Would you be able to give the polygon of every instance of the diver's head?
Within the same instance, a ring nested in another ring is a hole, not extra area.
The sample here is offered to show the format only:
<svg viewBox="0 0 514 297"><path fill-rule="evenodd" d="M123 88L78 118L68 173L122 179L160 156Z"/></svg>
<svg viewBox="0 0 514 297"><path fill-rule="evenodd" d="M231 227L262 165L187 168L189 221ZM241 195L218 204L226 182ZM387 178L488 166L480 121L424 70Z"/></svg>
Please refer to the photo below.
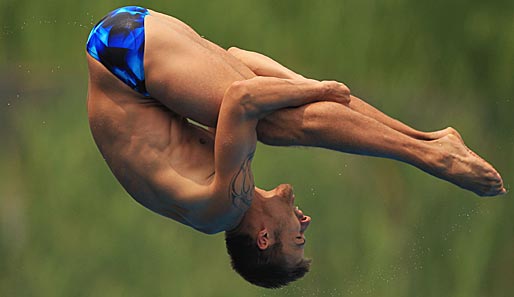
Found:
<svg viewBox="0 0 514 297"><path fill-rule="evenodd" d="M256 285L268 288L277 288L283 286L304 276L309 271L311 259L304 259L304 250L305 240L304 233L311 221L310 217L303 215L303 212L294 206L294 194L290 185L283 184L270 191L266 191L256 188L251 206L245 214L240 224L236 229L226 232L226 246L231 259L232 267L246 280Z"/></svg>

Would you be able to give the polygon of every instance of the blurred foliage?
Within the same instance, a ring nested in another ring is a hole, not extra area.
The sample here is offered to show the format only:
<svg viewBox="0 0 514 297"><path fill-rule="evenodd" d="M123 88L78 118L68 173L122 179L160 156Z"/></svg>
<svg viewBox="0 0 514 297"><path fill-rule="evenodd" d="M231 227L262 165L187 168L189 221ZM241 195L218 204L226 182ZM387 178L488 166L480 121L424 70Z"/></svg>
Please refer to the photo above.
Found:
<svg viewBox="0 0 514 297"><path fill-rule="evenodd" d="M483 199L398 162L340 154L318 149L259 147L254 167L257 183L268 188L285 181L294 184L300 206L313 217L306 254L314 259L312 272L302 280L282 290L270 291L250 286L230 270L222 235L207 236L149 212L133 201L115 180L95 147L88 128L85 101L88 80L83 46L91 28L106 12L128 3L121 1L2 0L0 7L0 291L0 296L413 296L510 296L514 290L514 222L512 193L502 198ZM425 131L453 126L461 132L469 146L497 166L508 188L514 175L514 82L514 2L505 0L365 1L276 1L268 0L172 1L134 1L139 4L180 18L204 36L224 47L235 45L264 53L309 77L338 79L348 84L354 92L391 115Z"/></svg>

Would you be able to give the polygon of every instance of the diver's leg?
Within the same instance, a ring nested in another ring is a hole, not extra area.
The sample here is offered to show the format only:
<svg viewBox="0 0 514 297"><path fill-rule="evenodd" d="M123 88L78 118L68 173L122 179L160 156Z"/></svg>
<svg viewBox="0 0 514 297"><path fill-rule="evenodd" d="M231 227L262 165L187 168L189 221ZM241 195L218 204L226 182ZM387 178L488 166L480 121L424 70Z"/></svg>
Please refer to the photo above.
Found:
<svg viewBox="0 0 514 297"><path fill-rule="evenodd" d="M183 116L210 127L215 127L220 106L225 90L235 81L253 78L255 75L250 68L232 55L211 42L201 37L187 25L172 17L152 11L145 19L145 64L146 86L151 95L170 109ZM449 134L445 132L433 134L417 131L389 117L358 98L354 96L349 107L390 127L407 135L420 139L434 139ZM297 133L295 125L290 125L291 134ZM265 137L269 130L263 130L261 135Z"/></svg>
<svg viewBox="0 0 514 297"><path fill-rule="evenodd" d="M457 136L450 134L435 140L427 141L414 138L389 127L374 119L364 115L340 104L329 102L319 102L293 109L287 109L271 115L259 123L258 132L261 139L268 144L277 145L296 145L320 147L347 153L383 157L398 160L415 166L428 173L481 195L494 195L501 194L503 190L503 184L500 176L491 165L472 153L460 140Z"/></svg>
<svg viewBox="0 0 514 297"><path fill-rule="evenodd" d="M235 47L231 47L226 51L251 69L256 75L277 77L291 79L306 79L301 75L296 73L271 58L256 52L240 49ZM378 110L366 102L356 97L352 96L352 100L348 106L352 109L376 120L398 131L415 138L425 140L431 140L439 138L449 134L453 134L459 137L455 130L449 128L434 132L421 132L410 127L397 120L391 118Z"/></svg>
<svg viewBox="0 0 514 297"><path fill-rule="evenodd" d="M225 91L234 81L248 79L256 76L250 68L232 55L213 43L201 37L187 25L172 17L152 11L145 19L145 56L146 86L153 97L175 112L210 127L215 127L220 105ZM434 139L443 135L434 135L415 130L387 116L358 98L354 96L349 107L363 114L373 118L394 129L407 135L421 139ZM295 126L290 126L293 131Z"/></svg>
<svg viewBox="0 0 514 297"><path fill-rule="evenodd" d="M349 106L352 109L366 116L370 117L395 130L402 133L414 138L422 140L434 140L445 136L449 134L452 134L456 136L460 139L462 139L455 129L449 127L445 129L437 131L431 132L425 132L417 130L385 114L365 101L355 96L351 96L351 100Z"/></svg>

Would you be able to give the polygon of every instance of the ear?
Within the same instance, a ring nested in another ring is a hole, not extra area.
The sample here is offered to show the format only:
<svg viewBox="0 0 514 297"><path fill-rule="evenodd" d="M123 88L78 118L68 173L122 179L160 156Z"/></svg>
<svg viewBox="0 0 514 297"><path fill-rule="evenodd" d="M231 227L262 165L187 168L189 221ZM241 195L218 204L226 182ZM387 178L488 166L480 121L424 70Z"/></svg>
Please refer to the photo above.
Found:
<svg viewBox="0 0 514 297"><path fill-rule="evenodd" d="M260 250L265 250L269 247L270 243L269 233L267 229L265 228L260 231L259 232L257 236L257 246L258 246Z"/></svg>

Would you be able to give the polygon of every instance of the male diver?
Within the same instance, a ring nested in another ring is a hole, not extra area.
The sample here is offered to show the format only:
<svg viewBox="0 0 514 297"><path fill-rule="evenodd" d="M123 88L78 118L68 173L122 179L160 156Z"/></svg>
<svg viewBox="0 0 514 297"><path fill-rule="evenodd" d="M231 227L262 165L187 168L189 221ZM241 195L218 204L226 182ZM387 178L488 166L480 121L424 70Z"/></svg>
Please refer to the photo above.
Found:
<svg viewBox="0 0 514 297"><path fill-rule="evenodd" d="M283 184L268 192L254 185L251 167L257 140L270 145L285 146L299 145L325 148L350 153L395 159L415 166L426 172L482 196L493 196L505 193L501 177L494 168L467 148L459 134L452 128L434 132L420 132L386 115L351 94L343 83L307 79L260 54L235 48L225 50L200 36L192 28L175 18L143 7L129 6L115 10L102 19L91 31L87 44L87 57L89 69L88 112L91 131L98 147L114 175L132 197L150 210L208 234L225 231L227 248L232 260L232 267L247 281L260 286L273 288L282 286L301 277L308 271L310 261L303 256L304 233L312 219L294 206L294 195L290 185ZM205 129L192 123L188 119L211 128Z"/></svg>

